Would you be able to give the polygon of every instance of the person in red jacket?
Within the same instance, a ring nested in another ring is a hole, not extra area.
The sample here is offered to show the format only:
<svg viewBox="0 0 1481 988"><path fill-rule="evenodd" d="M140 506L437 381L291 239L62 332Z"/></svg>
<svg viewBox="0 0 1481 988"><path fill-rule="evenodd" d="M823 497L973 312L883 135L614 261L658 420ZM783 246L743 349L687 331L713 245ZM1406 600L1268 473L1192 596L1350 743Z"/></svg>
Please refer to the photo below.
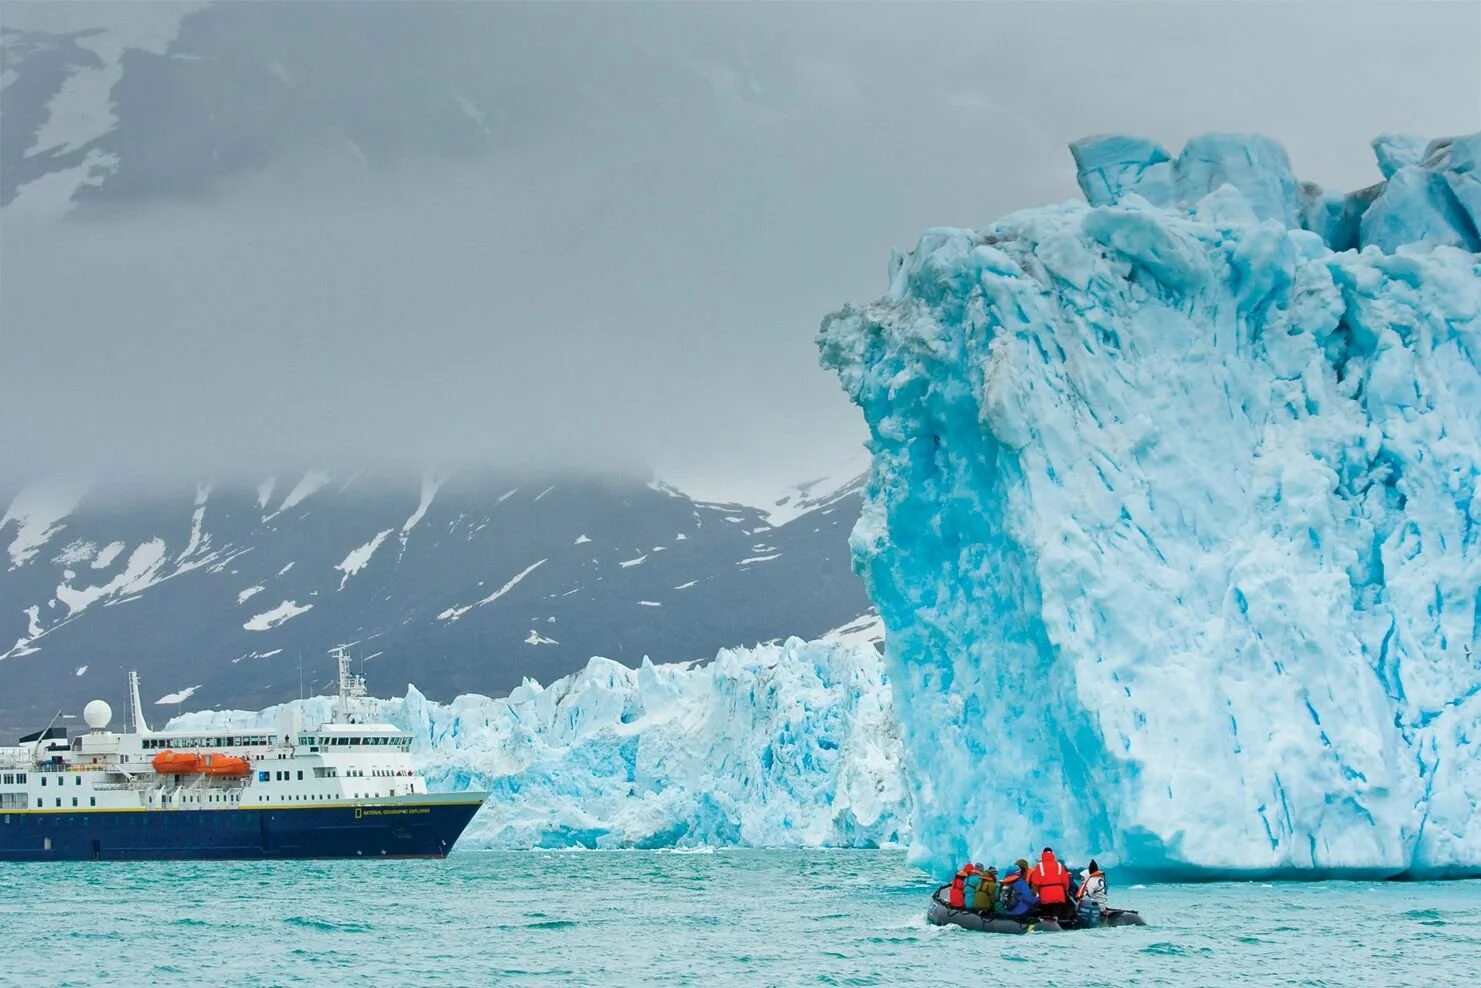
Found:
<svg viewBox="0 0 1481 988"><path fill-rule="evenodd" d="M1040 900L1042 913L1056 915L1072 908L1070 893L1072 879L1069 872L1056 858L1052 848L1044 847L1039 863L1030 871L1030 882L1036 890Z"/></svg>

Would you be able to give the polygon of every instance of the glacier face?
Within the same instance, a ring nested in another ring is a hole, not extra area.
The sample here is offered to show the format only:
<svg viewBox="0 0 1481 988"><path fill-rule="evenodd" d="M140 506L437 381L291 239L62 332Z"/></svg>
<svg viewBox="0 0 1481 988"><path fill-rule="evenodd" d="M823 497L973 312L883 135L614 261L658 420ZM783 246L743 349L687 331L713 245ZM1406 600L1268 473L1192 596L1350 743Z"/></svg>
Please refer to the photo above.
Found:
<svg viewBox="0 0 1481 988"><path fill-rule="evenodd" d="M1093 138L1073 146L1087 200L1015 213L982 230L934 229L892 263L889 293L870 306L846 308L823 322L819 349L868 420L874 457L865 509L853 535L854 558L887 629L886 657L915 798L914 859L942 871L965 860L1009 857L1047 843L1155 876L1283 874L1444 875L1481 873L1481 769L1471 742L1481 734L1481 272L1476 136L1437 143L1387 137L1374 141L1387 182L1345 197L1296 182L1282 148L1263 138L1216 135L1192 141L1178 158L1142 138Z"/></svg>
<svg viewBox="0 0 1481 988"><path fill-rule="evenodd" d="M604 658L593 658L583 670L544 686L529 680L501 699L468 694L438 705L411 688L403 699L371 700L370 714L412 733L414 756L433 790L487 789L493 793L459 842L464 848L736 846L791 847L895 845L908 838L909 803L901 768L900 746L881 657L873 645L793 639L781 644L723 650L706 665L648 663L635 670ZM317 697L255 712L205 710L171 720L170 730L244 729L272 725L285 707L301 707L306 724L329 719L333 698Z"/></svg>

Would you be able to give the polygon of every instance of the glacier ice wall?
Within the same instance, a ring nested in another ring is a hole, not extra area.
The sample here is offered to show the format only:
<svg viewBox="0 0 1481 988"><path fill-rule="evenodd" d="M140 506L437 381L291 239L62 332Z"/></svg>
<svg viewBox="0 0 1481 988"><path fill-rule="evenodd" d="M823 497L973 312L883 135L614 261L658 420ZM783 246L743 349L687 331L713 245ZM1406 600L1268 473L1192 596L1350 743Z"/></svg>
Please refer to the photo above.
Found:
<svg viewBox="0 0 1481 988"><path fill-rule="evenodd" d="M892 265L885 297L829 316L818 337L823 361L866 415L874 457L865 510L853 534L854 560L887 627L886 657L915 798L914 859L938 870L1051 844L1157 876L1275 874L1448 875L1481 871L1481 600L1481 297L1479 136L1432 142L1384 136L1374 143L1387 181L1348 196L1296 182L1282 148L1265 138L1215 135L1192 141L1176 159L1149 140L1095 137L1073 146L1087 200L1020 212L980 230L932 229Z"/></svg>
<svg viewBox="0 0 1481 988"><path fill-rule="evenodd" d="M635 670L603 658L545 687L529 679L504 699L466 694L445 705L429 701L413 688L402 699L372 700L370 713L413 734L413 754L434 790L489 789L493 794L466 831L460 847L877 846L901 844L908 835L909 799L901 770L900 746L881 657L873 646L793 639L782 644L724 650L708 665L644 665ZM259 712L205 711L176 717L170 729L249 728L274 724L281 706ZM306 723L330 718L333 698L317 697L284 705L303 708Z"/></svg>

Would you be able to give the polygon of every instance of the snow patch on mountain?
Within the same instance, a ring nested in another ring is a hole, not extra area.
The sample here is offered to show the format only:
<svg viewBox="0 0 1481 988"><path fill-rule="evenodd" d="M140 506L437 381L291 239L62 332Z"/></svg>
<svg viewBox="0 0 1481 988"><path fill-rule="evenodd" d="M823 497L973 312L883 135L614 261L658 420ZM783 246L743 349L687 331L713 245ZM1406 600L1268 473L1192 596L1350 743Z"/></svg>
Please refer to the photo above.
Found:
<svg viewBox="0 0 1481 988"><path fill-rule="evenodd" d="M104 569L110 566L122 551L127 547L123 541L114 541L101 548L91 562L91 567L95 569Z"/></svg>
<svg viewBox="0 0 1481 988"><path fill-rule="evenodd" d="M319 471L308 471L299 481L285 498L276 511L263 520L269 520L296 506L328 484L332 478L330 474Z"/></svg>
<svg viewBox="0 0 1481 988"><path fill-rule="evenodd" d="M530 565L518 573L491 594L471 604L447 609L437 615L440 620L451 621L456 621L474 608L492 603L507 593L548 560L541 559Z"/></svg>
<svg viewBox="0 0 1481 988"><path fill-rule="evenodd" d="M882 649L885 637L885 630L883 621L872 607L869 612L826 633L823 638L852 646L868 646Z"/></svg>
<svg viewBox="0 0 1481 988"><path fill-rule="evenodd" d="M381 531L369 541L351 551L335 568L343 573L338 589L343 589L350 577L359 573L369 562L371 558L386 538L392 534L391 528ZM410 529L403 529L403 538L404 532Z"/></svg>
<svg viewBox="0 0 1481 988"><path fill-rule="evenodd" d="M55 599L67 607L70 617L75 616L99 600L123 598L142 591L163 577L167 559L167 546L163 539L154 538L136 547L131 554L122 572L104 584L80 587L71 586L70 580L76 578L76 574L69 570L65 574L67 581L56 588Z"/></svg>
<svg viewBox="0 0 1481 988"><path fill-rule="evenodd" d="M76 66L46 104L46 115L23 156L58 158L82 149L108 135L117 125L112 94L123 75L123 65L130 49L162 54L177 35L181 18L201 5L194 3L150 5L31 4L13 5L6 11L6 28L68 35L71 42L95 55L97 64ZM83 186L99 184L118 167L117 156L92 147L79 165L50 172L20 187L10 209L51 216L70 210L74 193Z"/></svg>
<svg viewBox="0 0 1481 988"><path fill-rule="evenodd" d="M309 604L299 605L296 601L286 600L276 607L255 615L242 625L244 629L250 631L266 631L278 626L289 620L310 610L315 605Z"/></svg>
<svg viewBox="0 0 1481 988"><path fill-rule="evenodd" d="M200 688L200 684L167 694L154 701L156 705L177 705L182 703L191 697Z"/></svg>
<svg viewBox="0 0 1481 988"><path fill-rule="evenodd" d="M418 505L412 515L408 517L401 527L400 533L403 549L411 532L425 516L445 478L435 476L430 473L424 473L422 481Z"/></svg>
<svg viewBox="0 0 1481 988"><path fill-rule="evenodd" d="M16 524L15 533L7 549L11 562L11 570L20 567L33 558L41 548L66 527L64 521L75 509L83 493L79 488L52 484L35 484L25 488L16 495L0 520L0 534L12 523Z"/></svg>
<svg viewBox="0 0 1481 988"><path fill-rule="evenodd" d="M181 562L191 557L198 549L202 548L206 540L204 533L204 516L211 489L210 484L198 484L193 509L190 534L186 545L175 561Z"/></svg>

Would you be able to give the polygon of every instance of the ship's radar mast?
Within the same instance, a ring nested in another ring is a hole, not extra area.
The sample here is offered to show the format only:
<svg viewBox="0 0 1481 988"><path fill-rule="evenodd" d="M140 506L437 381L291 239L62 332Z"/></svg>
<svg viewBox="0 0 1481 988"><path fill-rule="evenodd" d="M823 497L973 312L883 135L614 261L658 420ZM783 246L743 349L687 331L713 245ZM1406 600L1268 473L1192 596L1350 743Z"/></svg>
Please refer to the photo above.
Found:
<svg viewBox="0 0 1481 988"><path fill-rule="evenodd" d="M347 646L339 645L331 650L331 655L336 659L338 666L338 700L336 714L336 723L351 723L353 715L359 712L359 703L367 694L364 677L351 671L351 659Z"/></svg>
<svg viewBox="0 0 1481 988"><path fill-rule="evenodd" d="M131 670L129 674L130 712L131 728L134 733L146 734L150 730L144 718L143 711L143 706L140 700L139 685L139 679L136 671Z"/></svg>

